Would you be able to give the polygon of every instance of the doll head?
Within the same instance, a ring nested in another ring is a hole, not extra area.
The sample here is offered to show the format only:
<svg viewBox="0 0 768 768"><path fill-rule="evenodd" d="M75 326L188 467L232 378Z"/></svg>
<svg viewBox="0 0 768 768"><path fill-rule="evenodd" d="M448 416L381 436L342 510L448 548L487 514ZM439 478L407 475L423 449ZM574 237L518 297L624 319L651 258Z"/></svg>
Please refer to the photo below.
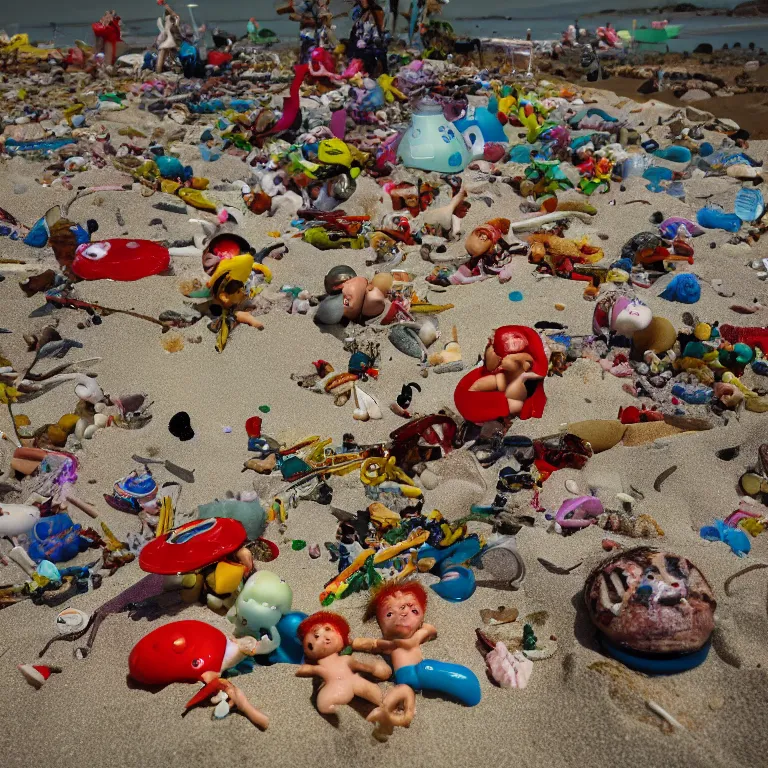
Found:
<svg viewBox="0 0 768 768"><path fill-rule="evenodd" d="M368 318L377 316L383 311L386 305L386 298L380 289L364 277L357 276L345 281L341 290L344 308L344 317L351 320L356 320L362 317Z"/></svg>
<svg viewBox="0 0 768 768"><path fill-rule="evenodd" d="M319 660L340 652L349 645L349 625L343 617L333 612L321 611L313 614L302 621L297 628L297 634L302 643L305 657L313 661Z"/></svg>
<svg viewBox="0 0 768 768"><path fill-rule="evenodd" d="M486 368L490 371L496 371L500 366L505 356L525 351L529 345L527 337L521 332L510 326L503 326L495 331L494 336L490 338L486 348L484 360Z"/></svg>
<svg viewBox="0 0 768 768"><path fill-rule="evenodd" d="M412 581L400 582L386 582L374 592L368 605L366 613L366 618L376 617L384 639L403 639L410 638L423 625L427 602L427 595L423 587L418 582Z"/></svg>
<svg viewBox="0 0 768 768"><path fill-rule="evenodd" d="M491 220L475 228L467 237L465 241L465 247L469 255L476 258L484 255L489 252L494 245L499 242L503 234L507 234L509 231L510 220L500 218Z"/></svg>

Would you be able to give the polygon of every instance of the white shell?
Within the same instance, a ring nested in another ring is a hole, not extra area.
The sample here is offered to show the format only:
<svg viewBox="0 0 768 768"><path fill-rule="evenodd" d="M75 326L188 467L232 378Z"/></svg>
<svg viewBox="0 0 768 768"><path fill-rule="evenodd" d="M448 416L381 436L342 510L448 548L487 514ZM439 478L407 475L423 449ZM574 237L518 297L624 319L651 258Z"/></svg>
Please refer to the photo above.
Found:
<svg viewBox="0 0 768 768"><path fill-rule="evenodd" d="M578 485L575 480L571 479L565 480L565 487L568 492L574 495L580 495L580 490Z"/></svg>
<svg viewBox="0 0 768 768"><path fill-rule="evenodd" d="M80 418L76 424L74 432L75 435L78 440L82 440L84 437L84 433L89 424L84 418Z"/></svg>
<svg viewBox="0 0 768 768"><path fill-rule="evenodd" d="M91 439L95 434L98 430L95 424L91 424L84 429L83 436L84 439Z"/></svg>
<svg viewBox="0 0 768 768"><path fill-rule="evenodd" d="M99 429L106 427L108 422L109 418L105 413L97 412L94 417L94 425Z"/></svg>

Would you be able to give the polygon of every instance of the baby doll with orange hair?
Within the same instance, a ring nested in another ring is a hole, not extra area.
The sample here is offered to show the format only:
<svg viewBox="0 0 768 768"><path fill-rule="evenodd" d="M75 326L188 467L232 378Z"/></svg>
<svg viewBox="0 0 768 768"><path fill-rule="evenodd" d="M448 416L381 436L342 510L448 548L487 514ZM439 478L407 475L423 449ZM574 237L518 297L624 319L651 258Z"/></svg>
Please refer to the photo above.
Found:
<svg viewBox="0 0 768 768"><path fill-rule="evenodd" d="M317 696L317 709L323 714L334 714L339 705L349 704L356 695L378 706L368 715L367 720L378 724L375 734L379 739L391 735L394 726L408 727L412 719L415 699L412 691L406 686L396 686L383 695L379 686L357 673L363 672L383 681L390 678L392 670L382 659L367 663L357 660L351 654L341 655L349 645L349 625L343 617L333 612L320 611L303 620L296 631L303 646L305 659L313 663L303 663L296 672L297 677L318 677L322 681Z"/></svg>
<svg viewBox="0 0 768 768"><path fill-rule="evenodd" d="M415 691L426 690L445 694L468 706L474 706L479 703L481 697L480 684L475 674L465 666L423 658L421 645L437 637L436 627L424 623L428 595L417 581L389 581L374 590L366 614L366 619L376 617L384 639L356 638L352 644L353 650L389 655L394 669L394 680L399 685L407 685Z"/></svg>

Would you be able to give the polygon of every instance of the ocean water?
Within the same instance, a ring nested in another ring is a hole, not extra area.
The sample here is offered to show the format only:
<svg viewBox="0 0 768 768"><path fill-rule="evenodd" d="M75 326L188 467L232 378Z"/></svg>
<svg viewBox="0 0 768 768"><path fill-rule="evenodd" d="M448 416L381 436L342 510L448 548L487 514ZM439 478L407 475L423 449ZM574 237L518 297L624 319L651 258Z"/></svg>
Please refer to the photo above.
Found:
<svg viewBox="0 0 768 768"><path fill-rule="evenodd" d="M586 4L580 0L557 0L548 4L533 0L451 0L443 9L443 18L451 22L458 34L474 37L524 37L529 27L536 40L557 39L568 25L578 18L580 25L591 29L609 22L617 29L631 29L633 18L641 26L661 17L657 14L633 10L643 5L643 0L600 0ZM25 31L34 39L62 45L71 43L76 39L92 40L90 24L98 19L107 7L114 7L123 19L124 38L128 41L145 41L155 35L158 10L155 0L134 0L130 4L117 0L78 0L67 2L59 0L35 0L26 4L0 0L0 27L10 33ZM680 37L669 42L669 49L675 51L691 50L703 41L718 48L740 42L745 48L750 41L768 50L768 18L744 18L723 16L700 16L665 14L670 23L684 23ZM219 26L232 34L244 34L247 19L252 16L286 40L296 40L297 25L274 11L284 0L199 0L192 11L198 24L205 22L210 27ZM700 7L733 7L739 0L696 0ZM183 17L188 15L187 3L176 0L171 4ZM350 23L344 18L338 18L337 34L343 37ZM333 0L334 9L351 7L343 0ZM400 0L401 11L408 7L410 0ZM405 31L405 21L401 20L399 29ZM600 6L614 10L603 13Z"/></svg>

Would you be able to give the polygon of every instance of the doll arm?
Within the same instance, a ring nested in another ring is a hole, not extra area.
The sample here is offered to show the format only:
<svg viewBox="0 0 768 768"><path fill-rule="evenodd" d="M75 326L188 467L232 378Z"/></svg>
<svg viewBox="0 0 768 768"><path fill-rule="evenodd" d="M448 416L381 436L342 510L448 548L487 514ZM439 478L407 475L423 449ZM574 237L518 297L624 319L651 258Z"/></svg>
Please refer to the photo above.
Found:
<svg viewBox="0 0 768 768"><path fill-rule="evenodd" d="M269 724L269 717L252 705L242 690L228 681L222 679L221 684L221 688L227 695L236 708L242 712L252 723L263 730L267 728Z"/></svg>
<svg viewBox="0 0 768 768"><path fill-rule="evenodd" d="M425 624L417 632L415 636L420 644L426 642L431 641L437 638L437 630L433 625Z"/></svg>
<svg viewBox="0 0 768 768"><path fill-rule="evenodd" d="M492 392L499 391L499 383L496 374L490 374L480 378L472 384L469 391L478 392Z"/></svg>
<svg viewBox="0 0 768 768"><path fill-rule="evenodd" d="M307 677L322 676L322 673L318 665L303 664L295 671L295 676L300 677Z"/></svg>
<svg viewBox="0 0 768 768"><path fill-rule="evenodd" d="M365 662L350 658L349 665L353 672L362 672L373 676L380 680L387 680L390 678L392 671L388 664L382 660L378 659L371 663Z"/></svg>
<svg viewBox="0 0 768 768"><path fill-rule="evenodd" d="M373 653L391 654L397 647L396 642L381 639L367 638L355 638L352 642L352 647L354 651Z"/></svg>

